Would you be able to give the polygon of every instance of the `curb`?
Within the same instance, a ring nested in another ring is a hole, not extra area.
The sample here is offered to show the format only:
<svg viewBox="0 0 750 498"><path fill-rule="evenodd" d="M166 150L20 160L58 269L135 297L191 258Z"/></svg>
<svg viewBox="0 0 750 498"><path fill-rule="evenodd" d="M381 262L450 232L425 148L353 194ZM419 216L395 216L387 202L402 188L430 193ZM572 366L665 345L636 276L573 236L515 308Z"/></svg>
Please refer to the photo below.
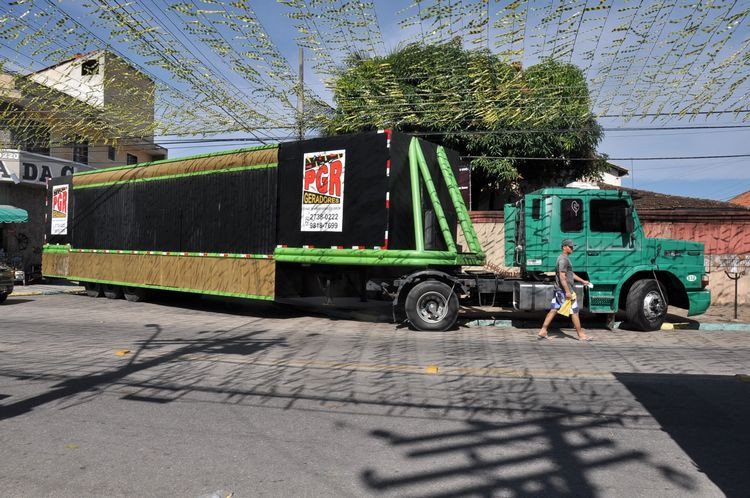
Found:
<svg viewBox="0 0 750 498"><path fill-rule="evenodd" d="M735 322L721 323L711 322L707 323L691 322L681 322L677 323L666 323L662 325L661 331L676 330L724 331L750 331L750 323L739 323ZM512 320L504 319L500 320L486 319L478 319L465 322L464 325L468 327L486 327L509 328L539 328L541 325L541 321L517 320ZM620 329L624 322L615 322L614 329Z"/></svg>
<svg viewBox="0 0 750 498"><path fill-rule="evenodd" d="M17 292L15 291L7 297L25 297L43 295L48 295L69 294L80 295L85 294L85 290L76 289L74 290L55 290L33 291L23 291Z"/></svg>

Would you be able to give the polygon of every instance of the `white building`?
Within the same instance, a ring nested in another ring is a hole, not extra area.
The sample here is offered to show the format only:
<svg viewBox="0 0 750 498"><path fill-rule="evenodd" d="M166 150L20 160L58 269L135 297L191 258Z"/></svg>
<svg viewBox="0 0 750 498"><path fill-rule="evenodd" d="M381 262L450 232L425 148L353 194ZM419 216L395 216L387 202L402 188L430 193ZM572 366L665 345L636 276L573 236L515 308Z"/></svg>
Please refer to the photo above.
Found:
<svg viewBox="0 0 750 498"><path fill-rule="evenodd" d="M33 266L41 264L41 254L44 241L44 210L47 178L65 175L84 170L165 159L168 151L153 141L155 84L147 76L109 52L98 51L83 55L79 54L55 65L24 76L0 73L0 116L7 118L0 121L0 205L12 205L29 211L29 219L27 223L8 225L0 224L0 256L11 262L20 262L20 266L27 271ZM91 143L79 133L96 138ZM74 136L70 136L71 130L78 130Z"/></svg>

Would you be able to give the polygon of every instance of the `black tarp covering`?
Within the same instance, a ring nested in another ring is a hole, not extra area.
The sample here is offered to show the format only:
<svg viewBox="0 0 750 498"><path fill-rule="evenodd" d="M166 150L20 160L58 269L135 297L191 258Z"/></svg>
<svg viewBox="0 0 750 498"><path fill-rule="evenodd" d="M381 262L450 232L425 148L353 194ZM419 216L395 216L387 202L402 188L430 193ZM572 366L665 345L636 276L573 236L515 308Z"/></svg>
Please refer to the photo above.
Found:
<svg viewBox="0 0 750 498"><path fill-rule="evenodd" d="M51 238L51 243L71 243L74 248L270 254L278 244L292 247L313 246L323 248L361 246L367 248L382 247L388 230L388 249L415 249L408 153L411 136L392 132L389 149L387 133L370 132L287 143L279 145L278 168L200 175L171 179L129 183L102 187L73 189L70 204L69 236ZM342 231L303 231L301 226L302 200L306 153L319 153L345 150ZM419 140L455 241L457 217L436 159L436 144ZM446 249L436 218L428 213L433 209L424 184L420 181L425 230L425 249ZM456 152L446 149L454 174L458 171L460 160ZM386 193L390 194L390 209L386 208ZM51 182L70 182L69 178L59 178ZM386 166L390 159L390 176Z"/></svg>
<svg viewBox="0 0 750 498"><path fill-rule="evenodd" d="M391 165L390 184L391 200L389 218L389 249L415 249L415 241L408 151L412 136L393 132L391 140ZM420 139L420 145L438 193L439 199L455 242L457 227L457 216L437 161L437 145ZM435 217L433 223L429 223L431 216L427 215L423 221L425 232L425 250L443 250L447 248ZM428 194L420 175L422 210L424 214L433 209ZM445 148L446 154L456 176L460 163L460 157L455 151ZM431 239L434 244L428 244Z"/></svg>
<svg viewBox="0 0 750 498"><path fill-rule="evenodd" d="M76 248L205 252L271 254L275 246L276 194L276 167L227 173L209 174L74 190L75 203L72 246Z"/></svg>
<svg viewBox="0 0 750 498"><path fill-rule="evenodd" d="M321 248L362 246L369 248L384 245L386 228L386 193L388 188L387 163L389 156L386 133L371 132L359 134L336 136L281 144L279 152L278 231L278 244L294 247L309 245ZM343 222L341 231L302 231L302 202L305 165L304 154L336 151L345 150L345 158L343 192Z"/></svg>
<svg viewBox="0 0 750 498"><path fill-rule="evenodd" d="M49 179L46 197L47 198L45 211L46 215L45 225L46 243L53 244L70 244L73 226L73 216L75 204L75 200L72 191L72 176L62 176ZM52 213L52 198L53 186L68 185L68 223L66 235L51 235Z"/></svg>

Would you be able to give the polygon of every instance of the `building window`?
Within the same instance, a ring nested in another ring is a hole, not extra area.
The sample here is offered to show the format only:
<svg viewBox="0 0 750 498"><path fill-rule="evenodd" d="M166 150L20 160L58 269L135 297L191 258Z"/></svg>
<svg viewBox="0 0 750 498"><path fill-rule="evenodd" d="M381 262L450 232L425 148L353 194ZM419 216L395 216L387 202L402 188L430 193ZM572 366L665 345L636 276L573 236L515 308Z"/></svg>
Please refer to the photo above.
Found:
<svg viewBox="0 0 750 498"><path fill-rule="evenodd" d="M96 59L91 59L83 62L81 66L81 72L82 76L88 76L95 75L99 74L99 61Z"/></svg>
<svg viewBox="0 0 750 498"><path fill-rule="evenodd" d="M626 200L591 200L590 205L591 210L590 217L590 228L592 232L610 232L623 233L627 232L626 223L626 217L628 205Z"/></svg>
<svg viewBox="0 0 750 498"><path fill-rule="evenodd" d="M84 164L88 164L88 140L77 140L73 147L73 161Z"/></svg>
<svg viewBox="0 0 750 498"><path fill-rule="evenodd" d="M128 153L126 156L126 163L129 165L136 164L138 163L138 159L137 156Z"/></svg>
<svg viewBox="0 0 750 498"><path fill-rule="evenodd" d="M107 154L108 160L113 161L117 160L116 159L116 150L114 146L108 146Z"/></svg>
<svg viewBox="0 0 750 498"><path fill-rule="evenodd" d="M561 230L564 232L579 232L583 230L583 224L584 214L583 203L581 199L561 199Z"/></svg>

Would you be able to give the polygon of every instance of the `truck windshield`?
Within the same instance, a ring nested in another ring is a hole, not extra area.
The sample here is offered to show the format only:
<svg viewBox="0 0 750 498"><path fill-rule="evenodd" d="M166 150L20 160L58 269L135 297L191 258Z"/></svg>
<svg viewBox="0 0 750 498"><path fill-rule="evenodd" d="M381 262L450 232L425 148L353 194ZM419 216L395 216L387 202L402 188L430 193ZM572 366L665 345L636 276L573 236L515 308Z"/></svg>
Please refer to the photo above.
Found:
<svg viewBox="0 0 750 498"><path fill-rule="evenodd" d="M627 231L626 224L626 219L628 204L626 200L591 200L590 205L591 212L590 215L590 228L591 232L617 232L621 233Z"/></svg>

